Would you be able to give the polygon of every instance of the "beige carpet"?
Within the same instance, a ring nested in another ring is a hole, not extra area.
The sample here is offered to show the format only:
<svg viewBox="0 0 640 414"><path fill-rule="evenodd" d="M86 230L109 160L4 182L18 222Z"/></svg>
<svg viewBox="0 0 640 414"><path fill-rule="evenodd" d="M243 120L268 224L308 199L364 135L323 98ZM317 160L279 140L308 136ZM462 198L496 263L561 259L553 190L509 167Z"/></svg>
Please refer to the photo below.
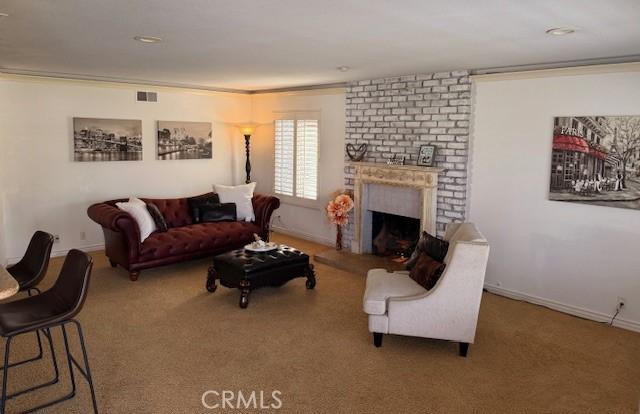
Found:
<svg viewBox="0 0 640 414"><path fill-rule="evenodd" d="M79 319L83 322L101 413L212 413L222 409L206 410L200 403L204 390L264 391L268 398L273 390L281 391L282 412L293 413L638 413L640 378L640 335L490 294L483 296L477 338L466 359L457 356L457 345L442 341L386 335L381 349L374 348L361 307L364 278L318 264L318 284L315 290L305 290L304 279L297 279L280 288L253 291L248 310L238 308L238 291L222 288L210 295L204 288L208 259L142 272L139 282L130 282L124 269L111 269L102 253L96 253L90 296ZM11 389L45 377L51 372L47 361L9 371ZM14 413L64 390L69 381L65 370L63 382L52 389L9 402L8 412ZM87 387L81 381L76 398L45 412L90 413ZM312 253L326 247L277 235L275 239ZM16 357L35 351L34 337L24 337L15 342ZM45 286L52 283L60 267L62 259L54 259ZM246 410L227 410L223 412L250 412Z"/></svg>

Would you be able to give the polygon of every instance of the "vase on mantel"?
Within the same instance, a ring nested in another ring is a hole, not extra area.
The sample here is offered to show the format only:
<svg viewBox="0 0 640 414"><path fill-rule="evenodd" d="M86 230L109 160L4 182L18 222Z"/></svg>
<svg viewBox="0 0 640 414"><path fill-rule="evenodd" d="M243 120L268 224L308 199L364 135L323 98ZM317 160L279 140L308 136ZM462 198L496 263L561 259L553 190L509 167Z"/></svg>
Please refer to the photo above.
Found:
<svg viewBox="0 0 640 414"><path fill-rule="evenodd" d="M336 240L336 250L338 251L342 250L343 247L342 242L342 226L338 224L335 226L337 227Z"/></svg>

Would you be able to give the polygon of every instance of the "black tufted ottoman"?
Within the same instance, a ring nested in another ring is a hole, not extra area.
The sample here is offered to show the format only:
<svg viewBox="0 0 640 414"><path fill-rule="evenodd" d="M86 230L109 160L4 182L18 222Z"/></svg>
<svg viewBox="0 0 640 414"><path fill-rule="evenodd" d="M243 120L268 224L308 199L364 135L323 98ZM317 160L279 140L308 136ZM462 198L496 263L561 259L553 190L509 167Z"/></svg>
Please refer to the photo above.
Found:
<svg viewBox="0 0 640 414"><path fill-rule="evenodd" d="M246 309L250 291L263 286L280 286L292 279L299 277L307 277L306 285L307 289L313 289L316 284L315 274L313 264L309 264L309 255L290 247L281 245L275 250L264 253L255 253L240 249L231 251L214 257L213 264L208 271L206 287L209 292L214 292L217 288L215 279L219 279L223 286L231 288L239 288L241 293L239 306Z"/></svg>

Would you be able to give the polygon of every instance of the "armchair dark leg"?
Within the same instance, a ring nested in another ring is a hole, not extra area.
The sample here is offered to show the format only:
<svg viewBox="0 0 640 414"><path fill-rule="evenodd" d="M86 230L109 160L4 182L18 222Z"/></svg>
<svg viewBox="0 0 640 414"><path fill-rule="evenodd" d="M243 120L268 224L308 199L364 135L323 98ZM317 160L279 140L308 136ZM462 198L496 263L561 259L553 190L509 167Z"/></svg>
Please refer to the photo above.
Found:
<svg viewBox="0 0 640 414"><path fill-rule="evenodd" d="M133 281L137 281L140 273L140 271L131 271L129 272L130 276L130 280Z"/></svg>
<svg viewBox="0 0 640 414"><path fill-rule="evenodd" d="M110 259L109 260L110 266L113 268L117 267L117 263L114 261Z"/></svg>
<svg viewBox="0 0 640 414"><path fill-rule="evenodd" d="M375 347L381 347L382 343L383 335L382 333L374 332L373 335L373 340Z"/></svg>
<svg viewBox="0 0 640 414"><path fill-rule="evenodd" d="M467 355L468 350L469 346L469 343L460 342L459 345L459 356L464 357L468 356Z"/></svg>

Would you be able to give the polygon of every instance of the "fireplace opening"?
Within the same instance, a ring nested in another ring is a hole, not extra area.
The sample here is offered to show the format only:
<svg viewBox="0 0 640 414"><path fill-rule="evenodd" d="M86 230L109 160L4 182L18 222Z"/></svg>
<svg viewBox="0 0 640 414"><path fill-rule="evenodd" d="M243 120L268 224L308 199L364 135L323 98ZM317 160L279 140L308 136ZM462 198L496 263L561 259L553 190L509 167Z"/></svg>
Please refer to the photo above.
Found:
<svg viewBox="0 0 640 414"><path fill-rule="evenodd" d="M372 213L372 252L374 255L404 257L408 258L416 245L420 235L420 220L413 218L374 211Z"/></svg>

